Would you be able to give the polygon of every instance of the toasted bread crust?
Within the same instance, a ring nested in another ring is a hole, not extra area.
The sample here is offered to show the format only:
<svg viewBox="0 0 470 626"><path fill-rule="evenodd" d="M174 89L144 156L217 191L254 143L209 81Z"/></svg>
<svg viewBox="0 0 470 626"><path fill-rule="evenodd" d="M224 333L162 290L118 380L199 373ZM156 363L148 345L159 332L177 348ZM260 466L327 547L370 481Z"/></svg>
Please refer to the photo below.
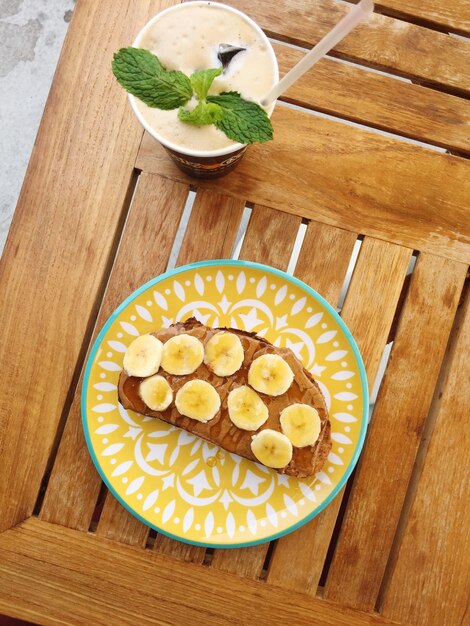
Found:
<svg viewBox="0 0 470 626"><path fill-rule="evenodd" d="M295 402L302 402L315 407L321 419L321 430L317 442L312 446L294 449L292 461L278 472L298 477L310 476L321 470L331 448L331 427L324 398L318 384L289 348L276 348L271 343L255 334L231 328L219 328L215 329L205 326L193 317L182 323L178 323L152 334L164 342L176 334L187 333L195 336L205 344L213 334L221 330L227 330L239 336L245 351L245 359L239 371L229 377L219 377L212 373L204 363L191 375L178 376L170 375L162 370L159 372L169 381L174 393L189 380L196 378L207 380L216 388L221 398L221 408L215 417L205 424L180 415L173 405L163 412L151 411L141 399L137 392L142 378L130 377L123 371L120 376L118 389L119 399L123 407L145 415L159 418L218 445L229 452L238 454L251 460L256 461L251 449L251 438L254 432L241 430L234 426L228 415L227 404L228 393L233 388L247 383L247 375L249 366L254 359L265 353L279 354L288 362L294 374L294 380L289 390L281 396L273 397L260 394L269 409L269 418L262 428L270 428L280 431L279 414L282 409Z"/></svg>

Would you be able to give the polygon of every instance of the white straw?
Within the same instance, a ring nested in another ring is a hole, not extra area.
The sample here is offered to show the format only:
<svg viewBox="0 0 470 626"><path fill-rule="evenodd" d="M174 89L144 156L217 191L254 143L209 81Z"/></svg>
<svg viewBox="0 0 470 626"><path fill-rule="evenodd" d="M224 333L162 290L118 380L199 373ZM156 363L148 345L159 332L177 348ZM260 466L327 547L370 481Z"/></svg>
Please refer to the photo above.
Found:
<svg viewBox="0 0 470 626"><path fill-rule="evenodd" d="M275 100L283 93L319 60L324 56L356 27L360 22L364 20L373 12L374 8L373 0L361 0L343 19L338 22L330 32L325 35L315 47L302 58L300 62L293 67L271 90L260 103L265 107Z"/></svg>

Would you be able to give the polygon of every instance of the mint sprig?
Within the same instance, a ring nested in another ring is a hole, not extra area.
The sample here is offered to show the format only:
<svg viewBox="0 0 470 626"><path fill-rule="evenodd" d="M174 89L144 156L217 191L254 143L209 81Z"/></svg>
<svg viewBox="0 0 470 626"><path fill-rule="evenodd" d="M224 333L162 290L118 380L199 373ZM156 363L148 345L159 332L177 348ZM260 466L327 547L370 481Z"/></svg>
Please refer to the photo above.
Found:
<svg viewBox="0 0 470 626"><path fill-rule="evenodd" d="M214 79L218 76L223 73L223 67L222 67L197 71L190 76L190 81L194 91L197 97L201 100L205 99L212 84Z"/></svg>
<svg viewBox="0 0 470 626"><path fill-rule="evenodd" d="M185 104L192 98L193 90L190 80L183 72L166 70L161 64L157 57L148 50L130 47L121 49L114 56L112 64L113 72L119 83L129 92L151 107L166 110L170 110Z"/></svg>
<svg viewBox="0 0 470 626"><path fill-rule="evenodd" d="M223 67L197 71L188 78L182 71L170 71L163 67L158 58L148 50L130 47L121 49L114 56L112 66L113 72L121 86L151 107L167 110L179 108L178 117L183 122L199 126L212 124L225 133L229 139L241 143L265 142L273 138L273 129L269 118L264 109L255 102L244 100L238 92L233 91L209 96L208 92L215 78L223 72ZM198 105L191 110L183 108L194 95L198 98Z"/></svg>
<svg viewBox="0 0 470 626"><path fill-rule="evenodd" d="M216 104L223 110L223 115L214 124L225 133L228 138L241 143L264 142L271 140L273 137L273 129L269 118L265 111L255 102L244 100L238 92L233 91L229 92L224 92L216 96L208 96L207 101L211 104Z"/></svg>
<svg viewBox="0 0 470 626"><path fill-rule="evenodd" d="M186 110L182 107L179 109L178 116L181 121L195 125L200 126L212 124L216 124L223 116L223 111L219 105L209 103L202 99L195 108L190 111Z"/></svg>

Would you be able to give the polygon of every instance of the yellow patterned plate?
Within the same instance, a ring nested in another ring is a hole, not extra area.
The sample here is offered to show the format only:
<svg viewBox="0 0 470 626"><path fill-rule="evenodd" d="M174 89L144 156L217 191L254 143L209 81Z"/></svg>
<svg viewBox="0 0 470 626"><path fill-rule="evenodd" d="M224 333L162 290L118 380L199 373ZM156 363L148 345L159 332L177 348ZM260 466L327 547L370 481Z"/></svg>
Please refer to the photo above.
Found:
<svg viewBox="0 0 470 626"><path fill-rule="evenodd" d="M357 347L345 324L329 304L307 285L287 274L270 267L242 261L223 260L204 262L177 268L145 284L122 303L107 322L96 340L87 363L82 394L82 415L86 440L95 465L111 492L137 518L162 533L186 542L211 547L241 547L269 541L294 530L315 516L334 498L346 481L356 463L364 440L367 422L368 394L365 370ZM117 384L126 348L135 337L186 319L192 315L209 326L227 326L255 332L278 346L290 347L320 384L330 413L333 447L323 470L307 480L288 477L223 450L162 421L125 410L118 404Z"/></svg>

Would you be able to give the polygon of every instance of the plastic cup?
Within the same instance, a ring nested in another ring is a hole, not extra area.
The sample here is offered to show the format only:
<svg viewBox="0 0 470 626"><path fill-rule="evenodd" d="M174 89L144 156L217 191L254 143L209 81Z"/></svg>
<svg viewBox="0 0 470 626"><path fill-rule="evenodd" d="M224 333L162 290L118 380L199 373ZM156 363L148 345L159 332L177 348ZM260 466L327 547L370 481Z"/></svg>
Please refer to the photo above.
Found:
<svg viewBox="0 0 470 626"><path fill-rule="evenodd" d="M226 147L213 150L193 150L182 147L161 136L146 120L136 105L136 97L128 93L130 104L137 118L146 131L162 145L179 168L191 176L199 178L215 178L223 176L230 172L238 165L248 146L246 144L236 143ZM267 37L258 25L249 17L236 9L220 3L210 2L211 5L216 6L228 12L237 14L247 21L258 34L264 43L273 63L275 83L279 80L278 64L274 51ZM179 4L164 10L155 15L141 30L133 43L133 47L140 47L140 43L147 32L162 16L170 12L184 11L187 6L205 5L209 3L197 1ZM267 110L268 115L271 116L275 102Z"/></svg>

